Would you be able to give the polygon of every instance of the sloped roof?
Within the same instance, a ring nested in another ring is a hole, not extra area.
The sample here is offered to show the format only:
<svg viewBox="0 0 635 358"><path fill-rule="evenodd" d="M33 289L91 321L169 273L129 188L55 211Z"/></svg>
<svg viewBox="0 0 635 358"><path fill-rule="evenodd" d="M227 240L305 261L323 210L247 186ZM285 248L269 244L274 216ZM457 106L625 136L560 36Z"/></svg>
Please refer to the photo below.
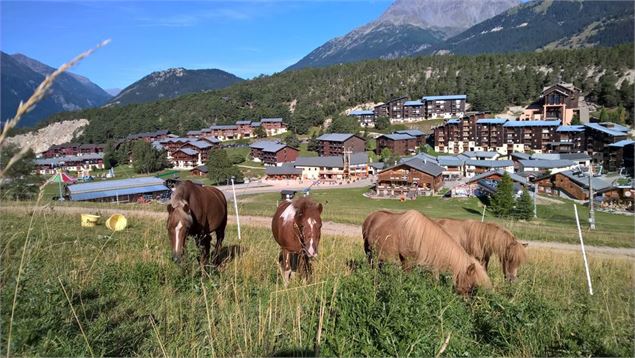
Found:
<svg viewBox="0 0 635 358"><path fill-rule="evenodd" d="M343 156L324 156L322 157L300 157L296 158L295 164L293 164L297 167L322 167L339 168L343 168ZM368 155L364 151L359 153L353 153L351 156L351 165L362 165L368 163Z"/></svg>
<svg viewBox="0 0 635 358"><path fill-rule="evenodd" d="M511 155L514 158L522 159L527 160L531 158L531 155L526 153L520 152L512 152Z"/></svg>
<svg viewBox="0 0 635 358"><path fill-rule="evenodd" d="M293 163L287 163L291 165L273 166L271 166L265 167L265 174L270 175L301 175L302 173L302 169L298 168L294 168Z"/></svg>
<svg viewBox="0 0 635 358"><path fill-rule="evenodd" d="M467 96L465 95L442 95L438 96L426 96L422 97L423 102L424 101L443 100L466 100Z"/></svg>
<svg viewBox="0 0 635 358"><path fill-rule="evenodd" d="M185 144L187 145L191 145L199 149L206 149L212 147L212 144L207 141L200 140L196 141L193 141Z"/></svg>
<svg viewBox="0 0 635 358"><path fill-rule="evenodd" d="M621 132L627 132L631 129L628 127L626 127L621 125L617 123L609 122L603 122L599 124L601 125L612 130L618 131Z"/></svg>
<svg viewBox="0 0 635 358"><path fill-rule="evenodd" d="M496 152L482 151L466 151L460 154L470 158L475 158L479 157L488 158L494 158L500 156L500 153Z"/></svg>
<svg viewBox="0 0 635 358"><path fill-rule="evenodd" d="M94 160L103 159L104 153L89 153L91 154L86 154L79 156L66 156L47 158L35 159L34 162L37 165L42 165L57 166L69 162L80 162L90 160Z"/></svg>
<svg viewBox="0 0 635 358"><path fill-rule="evenodd" d="M584 126L582 125L562 125L558 127L556 131L559 132L580 132L584 131Z"/></svg>
<svg viewBox="0 0 635 358"><path fill-rule="evenodd" d="M402 134L406 134L410 135L414 137L424 136L426 134L420 130L416 129L409 129L407 130L398 130L393 132L395 133Z"/></svg>
<svg viewBox="0 0 635 358"><path fill-rule="evenodd" d="M370 115L374 115L374 111L372 110L352 110L354 111L350 111L349 115L352 116Z"/></svg>
<svg viewBox="0 0 635 358"><path fill-rule="evenodd" d="M514 173L510 173L500 169L495 169L477 175L471 178L467 181L467 183L476 182L489 176L493 174L504 175L504 173L507 173L513 181L526 185L529 183L528 179L519 175Z"/></svg>
<svg viewBox="0 0 635 358"><path fill-rule="evenodd" d="M560 126L560 121L556 120L555 121L541 120L530 120L528 121L508 121L502 126L507 127L524 127L545 126Z"/></svg>
<svg viewBox="0 0 635 358"><path fill-rule="evenodd" d="M630 144L635 143L635 141L630 139L625 139L609 145L609 147L623 147Z"/></svg>
<svg viewBox="0 0 635 358"><path fill-rule="evenodd" d="M442 166L460 166L464 164L465 160L460 157L456 156L440 156L436 159L438 160L438 164Z"/></svg>
<svg viewBox="0 0 635 358"><path fill-rule="evenodd" d="M261 123L278 123L283 121L283 119L281 118L262 118L261 121Z"/></svg>
<svg viewBox="0 0 635 358"><path fill-rule="evenodd" d="M277 140L261 140L256 142L255 142L250 145L250 148L261 149L277 144L279 144L281 143Z"/></svg>
<svg viewBox="0 0 635 358"><path fill-rule="evenodd" d="M483 119L479 119L475 122L478 124L503 124L508 121L506 120L508 119L498 118L481 118Z"/></svg>
<svg viewBox="0 0 635 358"><path fill-rule="evenodd" d="M395 141L402 140L411 140L416 138L408 134L390 133L392 134L384 134L377 138L379 138L384 137L391 140Z"/></svg>
<svg viewBox="0 0 635 358"><path fill-rule="evenodd" d="M518 160L523 167L534 168L549 169L570 167L578 164L570 160L559 160L537 159L532 159L528 160Z"/></svg>
<svg viewBox="0 0 635 358"><path fill-rule="evenodd" d="M584 125L587 126L585 127L602 132L611 136L622 136L626 134L624 132L612 129L607 128L598 123L589 123Z"/></svg>
<svg viewBox="0 0 635 358"><path fill-rule="evenodd" d="M460 120L458 119L451 119L447 121L446 124L459 124L460 122Z"/></svg>
<svg viewBox="0 0 635 358"><path fill-rule="evenodd" d="M423 105L423 104L421 100L411 100L413 101L408 101L404 102L404 106L419 106Z"/></svg>
<svg viewBox="0 0 635 358"><path fill-rule="evenodd" d="M435 163L431 162L426 162L418 158L414 158L406 162L397 164L396 166L393 166L382 171L390 170L396 167L402 166L406 166L416 170L430 175L435 177L441 175L444 169Z"/></svg>
<svg viewBox="0 0 635 358"><path fill-rule="evenodd" d="M147 186L160 185L164 185L164 180L156 177L142 177L138 178L134 178L115 180L98 181L87 183L69 185L68 189L71 194L75 194L108 190L114 190Z"/></svg>
<svg viewBox="0 0 635 358"><path fill-rule="evenodd" d="M349 133L327 133L317 137L317 140L328 141L339 142L343 142L356 135Z"/></svg>
<svg viewBox="0 0 635 358"><path fill-rule="evenodd" d="M206 165L201 165L196 167L192 170L192 171L196 169L197 170L202 171L200 172L207 173L208 171L208 169Z"/></svg>
<svg viewBox="0 0 635 358"><path fill-rule="evenodd" d="M246 124L248 125L252 123L252 121L248 120L240 120L235 122L236 125L246 125Z"/></svg>
<svg viewBox="0 0 635 358"><path fill-rule="evenodd" d="M589 174L585 172L574 171L572 170L568 170L557 173L565 176L571 180L584 189L588 189L589 179ZM604 190L612 186L611 183L604 180L599 177L592 177L591 180L594 190Z"/></svg>
<svg viewBox="0 0 635 358"><path fill-rule="evenodd" d="M522 158L525 159L532 159L537 160L535 159L556 160L571 160L576 161L585 160L589 160L592 158L588 154L584 153L536 153L532 155L531 154L531 158Z"/></svg>
<svg viewBox="0 0 635 358"><path fill-rule="evenodd" d="M468 165L480 167L485 167L496 168L513 166L513 162L510 160L481 160L469 159L465 161L465 164Z"/></svg>

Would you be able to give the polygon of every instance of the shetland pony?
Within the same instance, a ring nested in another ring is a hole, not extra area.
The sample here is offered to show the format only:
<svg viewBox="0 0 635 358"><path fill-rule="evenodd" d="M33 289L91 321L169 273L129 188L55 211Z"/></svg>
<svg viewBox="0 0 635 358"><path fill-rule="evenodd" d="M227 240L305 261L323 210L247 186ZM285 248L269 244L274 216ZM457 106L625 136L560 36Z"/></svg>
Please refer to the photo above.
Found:
<svg viewBox="0 0 635 358"><path fill-rule="evenodd" d="M508 281L514 281L517 277L518 267L525 262L527 258L526 248L527 244L519 242L510 231L494 223L488 223L471 220L441 219L436 222L443 227L450 235L454 239L464 248L466 252L474 257L481 262L485 269L487 270L490 258L494 253L498 256L505 276Z"/></svg>
<svg viewBox="0 0 635 358"><path fill-rule="evenodd" d="M272 230L274 238L281 248L279 259L280 266L285 286L288 284L292 271L292 257L299 258L302 262L304 271L307 276L311 274L311 260L318 255L318 247L321 235L321 225L322 227L321 214L323 209L322 204L317 203L307 197L303 197L292 201L283 201L278 207L272 219Z"/></svg>
<svg viewBox="0 0 635 358"><path fill-rule="evenodd" d="M216 234L215 256L219 254L225 234L225 230L227 223L227 204L224 194L215 187L204 187L196 185L187 179L179 184L172 193L171 202L167 206L168 215L167 224L168 234L171 242L173 262L178 262L182 256L188 235L194 236L200 250L199 263L203 266L207 265L210 253L212 231Z"/></svg>
<svg viewBox="0 0 635 358"><path fill-rule="evenodd" d="M485 270L479 262L472 257L435 222L417 211L410 210L402 213L397 213L386 211L377 211L370 214L366 219L363 225L364 248L371 264L375 256L381 262L389 262L400 263L407 270L416 265L429 269L438 277L439 272L451 272L453 276L454 289L461 295L467 295L476 287L491 288L491 283Z"/></svg>

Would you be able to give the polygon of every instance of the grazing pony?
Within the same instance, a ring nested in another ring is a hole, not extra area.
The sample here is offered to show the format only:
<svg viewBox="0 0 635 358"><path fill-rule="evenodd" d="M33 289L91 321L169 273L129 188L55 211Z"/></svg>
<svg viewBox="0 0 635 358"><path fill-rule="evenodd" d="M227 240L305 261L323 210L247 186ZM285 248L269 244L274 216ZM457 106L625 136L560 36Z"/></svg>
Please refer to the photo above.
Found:
<svg viewBox="0 0 635 358"><path fill-rule="evenodd" d="M519 242L510 231L494 223L488 223L471 220L441 219L436 222L443 227L450 235L454 239L464 248L466 252L480 261L487 271L490 258L494 253L498 256L505 276L508 281L513 281L516 279L519 266L525 262L527 258L526 248L527 244Z"/></svg>
<svg viewBox="0 0 635 358"><path fill-rule="evenodd" d="M318 255L318 247L321 235L321 231L322 221L321 222L322 205L307 197L303 197L290 201L283 201L278 207L272 219L272 230L274 238L281 248L279 259L280 266L284 281L285 286L287 285L292 273L292 255L303 261L305 274L310 275L311 271L311 264L310 260Z"/></svg>
<svg viewBox="0 0 635 358"><path fill-rule="evenodd" d="M491 288L491 283L485 270L478 261L466 253L464 249L445 232L437 223L415 210L411 210L401 213L396 213L388 211L377 211L370 214L366 219L363 225L364 248L371 264L375 256L381 262L401 263L403 268L407 270L416 265L432 270L433 274L438 277L439 272L451 272L453 276L454 289L461 295L467 295L476 287Z"/></svg>
<svg viewBox="0 0 635 358"><path fill-rule="evenodd" d="M203 266L207 265L210 253L211 237L213 231L216 235L215 255L219 254L225 234L225 230L227 222L227 204L224 194L216 188L199 186L187 180L179 184L172 193L171 202L167 206L168 215L167 228L171 244L173 261L178 262L183 253L187 236L194 236L200 250L199 263Z"/></svg>

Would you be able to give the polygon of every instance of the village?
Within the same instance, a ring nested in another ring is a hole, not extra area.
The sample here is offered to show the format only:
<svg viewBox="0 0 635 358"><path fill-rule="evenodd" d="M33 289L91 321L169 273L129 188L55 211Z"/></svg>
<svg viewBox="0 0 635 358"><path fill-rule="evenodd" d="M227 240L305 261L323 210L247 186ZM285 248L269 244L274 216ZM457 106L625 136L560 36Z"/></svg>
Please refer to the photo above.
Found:
<svg viewBox="0 0 635 358"><path fill-rule="evenodd" d="M369 187L366 197L413 200L420 196L442 195L456 197L492 194L505 172L510 175L518 192L523 188L541 195L566 198L584 202L589 200L590 192L601 208L632 213L635 194L633 183L633 142L628 128L615 123L598 123L580 108L580 91L571 84L558 83L545 88L538 99L526 108L516 120L494 116L488 112L469 112L466 95L424 96L415 102L402 96L377 105L373 109L348 111L348 116L357 120L362 128L373 128L377 118L387 117L391 123L415 123L435 119L443 121L427 133L415 128L396 130L390 133L371 133L365 137L358 133L325 133L317 137L317 151L301 154L300 148L285 144L283 136L289 132L283 118L263 118L257 121L239 120L229 125L213 125L207 128L187 131L183 137L166 130L133 134L117 141L117 145L138 141L145 141L164 153L173 170L171 178L126 178L121 184L116 180L82 184L69 180L60 196L69 200L136 201L140 198L165 198L166 180L180 177L203 178L208 174L207 162L210 150L237 146L248 147L250 163L262 166L261 176L246 178L250 182L256 182L273 190L310 188L315 185L354 185ZM104 144L72 144L54 145L35 159L35 172L42 175L53 175L60 172L90 178L90 170L104 170ZM87 186L92 195L76 195L85 192ZM368 151L370 141L374 142L372 150ZM381 156L387 152L391 154L388 159ZM579 124L571 124L575 117ZM118 189L122 184L127 190Z"/></svg>

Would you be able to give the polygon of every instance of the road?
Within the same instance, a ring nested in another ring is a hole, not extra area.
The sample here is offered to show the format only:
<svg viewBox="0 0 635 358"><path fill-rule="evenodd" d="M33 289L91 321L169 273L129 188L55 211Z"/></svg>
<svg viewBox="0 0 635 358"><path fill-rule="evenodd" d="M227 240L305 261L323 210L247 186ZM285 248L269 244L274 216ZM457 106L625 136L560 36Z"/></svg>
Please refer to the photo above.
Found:
<svg viewBox="0 0 635 358"><path fill-rule="evenodd" d="M69 214L92 213L98 213L104 216L119 213L129 217L138 217L162 219L167 219L167 213L147 210L108 208L64 206L49 206L39 207L39 210L48 210L54 212L59 212ZM343 236L361 239L361 228L359 225L339 223L327 221L323 222L322 233L331 236ZM588 253L597 256L601 256L615 258L624 258L635 261L635 248L618 248L603 246L590 246L588 245L584 247ZM569 252L580 252L580 246L576 244L563 243L559 242L535 241L527 241L530 248L535 248ZM259 216L241 216L241 225L270 228L272 218ZM27 213L34 211L32 207L12 207L0 206L0 212L6 211L16 212L16 210L21 210ZM235 224L235 217L230 215L229 222Z"/></svg>

